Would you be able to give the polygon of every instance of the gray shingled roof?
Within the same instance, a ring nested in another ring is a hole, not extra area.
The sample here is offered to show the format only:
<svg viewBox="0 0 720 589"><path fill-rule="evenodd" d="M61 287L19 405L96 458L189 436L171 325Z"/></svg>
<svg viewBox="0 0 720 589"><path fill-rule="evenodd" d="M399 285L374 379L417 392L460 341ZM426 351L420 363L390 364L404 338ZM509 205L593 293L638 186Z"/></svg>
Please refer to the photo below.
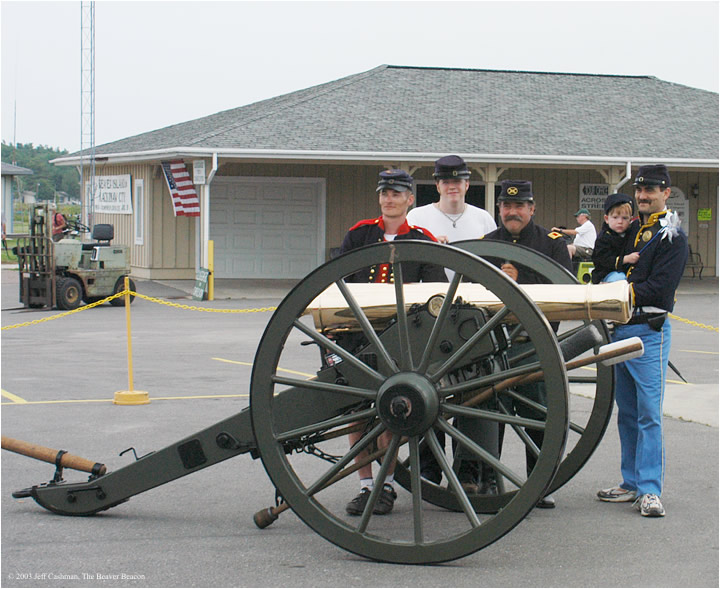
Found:
<svg viewBox="0 0 720 589"><path fill-rule="evenodd" d="M624 76L388 66L384 65L364 73L96 147L96 155L187 147L215 150L244 149L334 151L343 152L505 154L670 159L718 159L718 94L672 83L649 76Z"/></svg>
<svg viewBox="0 0 720 589"><path fill-rule="evenodd" d="M10 176L27 175L34 174L33 170L5 162L1 162L1 172L3 176Z"/></svg>

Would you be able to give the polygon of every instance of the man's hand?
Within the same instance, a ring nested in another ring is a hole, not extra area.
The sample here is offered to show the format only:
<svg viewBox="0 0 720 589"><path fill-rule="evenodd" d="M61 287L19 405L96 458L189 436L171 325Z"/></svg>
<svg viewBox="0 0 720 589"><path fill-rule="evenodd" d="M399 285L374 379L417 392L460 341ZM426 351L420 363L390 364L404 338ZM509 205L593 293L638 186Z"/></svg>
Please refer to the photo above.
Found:
<svg viewBox="0 0 720 589"><path fill-rule="evenodd" d="M501 265L500 269L513 280L517 282L518 276L518 270L512 263L506 262Z"/></svg>
<svg viewBox="0 0 720 589"><path fill-rule="evenodd" d="M436 236L438 243L444 244L448 244L449 242L449 240L447 236L445 235L438 235L440 236Z"/></svg>

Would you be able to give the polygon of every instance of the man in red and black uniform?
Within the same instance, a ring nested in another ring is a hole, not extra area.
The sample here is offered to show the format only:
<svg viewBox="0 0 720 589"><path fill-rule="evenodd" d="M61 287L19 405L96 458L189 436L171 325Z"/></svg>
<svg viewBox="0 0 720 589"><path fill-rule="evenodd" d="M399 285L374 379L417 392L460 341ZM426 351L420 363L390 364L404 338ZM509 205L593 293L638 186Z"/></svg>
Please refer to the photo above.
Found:
<svg viewBox="0 0 720 589"><path fill-rule="evenodd" d="M430 232L420 227L409 225L406 219L408 209L414 203L413 179L409 174L401 170L388 170L380 173L377 191L382 214L379 218L362 220L350 228L341 245L341 253L378 242L409 239L431 241L438 241ZM403 282L447 282L444 267L418 262L402 262ZM367 464L358 470L360 478L360 493L345 507L349 515L362 515L374 485L371 464ZM387 264L379 264L358 271L345 278L345 282L360 283L393 283L394 279L391 266ZM396 496L393 486L394 478L394 463L385 480L377 483L384 485L373 512L378 515L388 514L392 510ZM348 434L351 446L359 441L362 435L359 431ZM348 349L355 348L358 342L348 339L337 342ZM391 437L386 431L378 441L381 445L387 445ZM361 459L367 452L363 452L355 460Z"/></svg>
<svg viewBox="0 0 720 589"><path fill-rule="evenodd" d="M412 191L413 179L407 172L400 170L388 170L380 173L377 191L382 214L378 218L362 220L350 228L343 241L340 250L341 254L360 247L378 242L407 239L434 241L438 241L429 231L421 227L408 224L406 218L408 210L414 202L414 195ZM403 282L447 282L443 270L437 266L415 262L403 262ZM389 283L394 282L391 268L386 263L364 269L346 277L346 282L368 282Z"/></svg>

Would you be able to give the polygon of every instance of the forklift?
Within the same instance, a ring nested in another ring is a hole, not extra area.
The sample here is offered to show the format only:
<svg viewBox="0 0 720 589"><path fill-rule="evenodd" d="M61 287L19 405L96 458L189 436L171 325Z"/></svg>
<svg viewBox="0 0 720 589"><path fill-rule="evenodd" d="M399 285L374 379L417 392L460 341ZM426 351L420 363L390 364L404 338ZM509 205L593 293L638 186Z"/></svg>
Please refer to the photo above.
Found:
<svg viewBox="0 0 720 589"><path fill-rule="evenodd" d="M53 213L47 203L34 206L30 221L30 236L19 238L14 252L17 256L20 275L19 286L19 300L27 308L40 308L44 307L71 310L80 306L82 302L93 303L124 290L124 280L130 271L130 252L128 246L112 245L115 230L111 224L97 224L92 229L92 242L82 242L78 238L81 233L89 232L89 228L76 220L67 219L68 226L62 239L56 242L52 240ZM109 301L112 306L124 306L125 302L122 296ZM135 291L135 283L129 280L130 290ZM130 302L135 298L131 295Z"/></svg>

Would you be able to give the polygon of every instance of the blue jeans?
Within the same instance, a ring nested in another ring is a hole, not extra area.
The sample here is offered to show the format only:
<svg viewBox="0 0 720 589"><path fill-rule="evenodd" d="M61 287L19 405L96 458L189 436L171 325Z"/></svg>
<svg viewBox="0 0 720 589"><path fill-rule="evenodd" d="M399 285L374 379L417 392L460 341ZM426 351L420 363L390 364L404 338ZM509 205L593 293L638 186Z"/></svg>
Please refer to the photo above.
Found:
<svg viewBox="0 0 720 589"><path fill-rule="evenodd" d="M662 423L663 414L662 408L671 337L670 325L667 318L660 332L654 330L646 324L620 325L615 327L614 341L636 336L642 340L644 345L644 355L615 365L616 402L618 407L618 427L621 446L621 473L623 477L622 488L637 491L638 496L649 493L661 496L663 483L665 462Z"/></svg>

